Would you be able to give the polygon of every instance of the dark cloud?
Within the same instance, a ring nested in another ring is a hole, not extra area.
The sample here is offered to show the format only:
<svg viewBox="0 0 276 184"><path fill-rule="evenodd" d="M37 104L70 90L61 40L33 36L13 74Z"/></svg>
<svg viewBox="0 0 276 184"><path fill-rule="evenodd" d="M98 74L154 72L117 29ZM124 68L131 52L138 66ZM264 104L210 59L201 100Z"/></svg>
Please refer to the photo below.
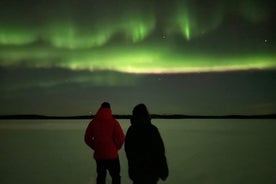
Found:
<svg viewBox="0 0 276 184"><path fill-rule="evenodd" d="M143 102L148 104L154 113L211 114L261 114L274 112L276 105L276 88L274 84L274 79L276 76L276 71L262 71L207 73L174 74L142 75L125 74L108 71L104 71L93 73L86 71L73 71L61 69L23 69L21 68L13 69L1 68L1 94L0 101L2 105L0 110L1 114L27 113L50 114L60 115L87 114L90 112L95 112L102 101L110 101L113 105L114 109L116 113L130 113L132 108L135 104ZM110 83L114 80L114 84Z"/></svg>

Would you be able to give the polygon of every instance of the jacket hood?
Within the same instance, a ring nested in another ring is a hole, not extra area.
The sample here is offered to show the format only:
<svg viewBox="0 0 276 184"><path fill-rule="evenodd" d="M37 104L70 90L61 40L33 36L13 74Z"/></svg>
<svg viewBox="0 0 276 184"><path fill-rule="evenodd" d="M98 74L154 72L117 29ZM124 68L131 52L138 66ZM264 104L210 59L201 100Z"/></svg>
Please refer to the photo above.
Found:
<svg viewBox="0 0 276 184"><path fill-rule="evenodd" d="M94 118L95 119L108 119L112 118L112 112L110 108L102 107L97 111L97 112Z"/></svg>
<svg viewBox="0 0 276 184"><path fill-rule="evenodd" d="M151 122L151 118L149 113L145 105L143 104L138 104L133 110L131 120L131 124L134 125L150 124Z"/></svg>

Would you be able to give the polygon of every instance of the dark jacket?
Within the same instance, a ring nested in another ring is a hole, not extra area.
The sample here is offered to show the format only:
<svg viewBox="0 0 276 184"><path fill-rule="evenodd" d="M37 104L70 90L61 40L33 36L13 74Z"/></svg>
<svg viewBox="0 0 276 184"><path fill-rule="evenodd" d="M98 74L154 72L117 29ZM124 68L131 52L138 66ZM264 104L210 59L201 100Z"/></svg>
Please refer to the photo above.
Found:
<svg viewBox="0 0 276 184"><path fill-rule="evenodd" d="M85 135L85 141L88 146L92 149L94 150L94 157L96 160L99 159L114 159L118 158L118 151L122 146L124 142L124 134L120 125L117 121L117 120L113 118L112 113L110 108L100 108L97 113L93 120L91 121L86 130Z"/></svg>
<svg viewBox="0 0 276 184"><path fill-rule="evenodd" d="M165 150L163 141L157 128L149 122L138 122L140 123L135 122L130 126L127 132L125 142L125 150L128 160L129 176L132 180L136 181L144 178L157 181L160 178L164 180L168 177L168 168L166 159L165 154Z"/></svg>

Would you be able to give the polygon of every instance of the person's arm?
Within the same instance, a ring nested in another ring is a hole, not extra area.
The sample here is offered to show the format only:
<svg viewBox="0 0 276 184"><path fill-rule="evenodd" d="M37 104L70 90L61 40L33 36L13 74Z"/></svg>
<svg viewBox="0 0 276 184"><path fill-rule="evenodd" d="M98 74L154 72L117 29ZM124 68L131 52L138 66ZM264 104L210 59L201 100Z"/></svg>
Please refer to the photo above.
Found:
<svg viewBox="0 0 276 184"><path fill-rule="evenodd" d="M85 142L90 148L94 150L94 140L93 133L92 128L93 130L93 125L92 121L91 121L88 126L86 130L84 138Z"/></svg>
<svg viewBox="0 0 276 184"><path fill-rule="evenodd" d="M159 163L158 165L160 177L162 180L166 180L169 174L169 172L166 158L165 153L165 149L163 141L159 132L157 128L156 128L154 132L154 144L153 144L155 148L156 159L158 159L157 162Z"/></svg>
<svg viewBox="0 0 276 184"><path fill-rule="evenodd" d="M133 145L133 139L132 139L133 137L131 131L132 133L131 129L133 128L129 127L125 137L125 142L124 147L126 155L128 162L128 174L130 178L130 179L134 180L134 176L133 169L135 166L133 164L133 160L134 160L133 156L134 152L133 147L136 145Z"/></svg>
<svg viewBox="0 0 276 184"><path fill-rule="evenodd" d="M122 129L120 125L117 121L115 121L114 132L113 136L114 142L118 150L121 149L122 146L124 142L125 138L125 136Z"/></svg>

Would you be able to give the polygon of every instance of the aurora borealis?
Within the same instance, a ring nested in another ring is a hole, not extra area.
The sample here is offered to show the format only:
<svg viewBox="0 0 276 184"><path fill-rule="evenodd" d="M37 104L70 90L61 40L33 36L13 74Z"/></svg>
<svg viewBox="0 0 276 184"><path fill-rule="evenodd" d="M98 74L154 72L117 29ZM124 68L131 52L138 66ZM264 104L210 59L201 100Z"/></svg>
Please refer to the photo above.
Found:
<svg viewBox="0 0 276 184"><path fill-rule="evenodd" d="M76 92L74 88L80 88L79 92L88 90L94 93L86 99L99 103L105 99L117 103L123 113L127 107L132 105L125 103L123 97L134 99L132 103L146 100L152 102L157 89L167 91L162 95L162 99L171 98L166 86L172 82L184 94L178 94L180 99L185 95L185 89L191 87L192 83L182 87L190 75L198 74L198 80L209 73L213 73L222 79L235 73L249 73L247 80L252 80L252 71L258 71L254 79L258 81L255 85L262 85L262 81L266 82L267 98L256 86L256 94L247 105L253 103L257 106L265 103L267 111L249 110L241 110L237 112L227 111L217 113L271 113L276 104L273 82L276 67L275 26L276 19L272 1L266 0L208 0L204 1L194 0L148 0L121 0L117 1L105 0L60 0L56 1L48 0L1 0L0 5L0 41L1 95L0 100L1 104L9 104L1 109L0 114L13 113L33 113L35 106L42 107L37 113L43 114L44 110L48 113L58 113L57 110L45 109L45 101L31 98L42 92L45 99L51 99L48 105L59 104L65 103L77 104L85 109L89 109L89 103L78 94L78 99L72 99ZM165 103L175 108L161 108L157 112L168 113L178 112L185 113L183 106L175 99ZM211 97L196 92L193 97L195 110L199 101L211 101ZM147 93L136 93L138 87L147 89L149 84L156 87ZM244 91L234 93L236 96L248 94L251 89L242 87ZM65 87L68 91L67 98L63 98L59 94ZM189 113L205 113L207 107L203 107ZM117 97L106 92L113 90L122 93ZM232 83L240 86L238 77L232 77ZM26 110L17 107L17 102L25 106ZM82 110L76 113L86 113L91 110ZM220 106L219 100L214 106ZM65 109L59 113L68 113ZM253 102L256 97L260 102ZM201 95L207 97L200 100ZM36 105L30 105L34 100ZM233 107L241 104L237 102ZM262 76L260 80L257 76ZM156 83L152 82L156 78Z"/></svg>

